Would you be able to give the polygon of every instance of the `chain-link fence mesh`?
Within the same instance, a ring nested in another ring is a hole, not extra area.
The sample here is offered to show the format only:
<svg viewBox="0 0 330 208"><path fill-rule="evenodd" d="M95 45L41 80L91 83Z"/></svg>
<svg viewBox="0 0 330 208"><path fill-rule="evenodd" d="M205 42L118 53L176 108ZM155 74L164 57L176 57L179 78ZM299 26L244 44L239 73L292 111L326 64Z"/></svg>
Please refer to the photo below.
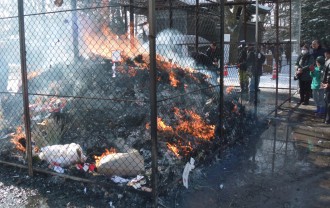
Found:
<svg viewBox="0 0 330 208"><path fill-rule="evenodd" d="M161 187L167 187L174 178L180 178L183 164L192 157L199 161L207 160L220 149L233 144L245 135L253 120L250 114L253 109L252 90L256 89L260 116L265 117L291 96L290 92L295 85L289 81L292 75L290 58L297 48L289 33L296 33L297 29L289 29L286 22L276 24L276 3L261 7L258 48L265 57L262 67L259 86L252 88L247 85L252 83L247 74L243 76L241 70L240 51L252 43L256 46L254 37L255 25L253 19L255 4L227 4L224 9L226 19L225 40L220 41L221 13L220 3L202 2L196 7L196 1L178 1L156 2L156 66L157 89L150 89L149 31L147 2L103 1L24 1L24 29L19 37L19 19L16 1L1 2L1 76L1 140L0 149L2 160L17 163L25 162L26 143L31 141L34 167L82 177L98 175L113 177L115 183L120 182L114 176L127 177L130 185L140 190L150 191L152 177L159 177ZM152 161L152 143L150 139L150 90L157 90L157 131L158 161ZM151 176L152 162L159 164L159 176ZM23 95L28 92L28 114L24 113ZM27 90L21 85L25 69L28 82ZM280 40L273 42L277 30L282 23ZM291 5L284 1L280 6L282 13ZM27 130L23 124L28 118L31 124ZM224 104L221 108L221 91L224 95ZM224 68L219 66L223 54ZM219 84L222 77L224 81L224 88ZM290 17L280 17L287 22ZM270 96L276 92L277 97Z"/></svg>

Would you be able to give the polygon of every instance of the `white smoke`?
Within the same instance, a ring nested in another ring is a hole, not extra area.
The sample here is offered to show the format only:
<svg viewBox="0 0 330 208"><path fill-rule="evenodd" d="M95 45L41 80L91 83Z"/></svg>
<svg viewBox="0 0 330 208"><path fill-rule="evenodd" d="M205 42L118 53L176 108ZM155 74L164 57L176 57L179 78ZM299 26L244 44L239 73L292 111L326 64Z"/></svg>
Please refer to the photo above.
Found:
<svg viewBox="0 0 330 208"><path fill-rule="evenodd" d="M189 56L189 49L188 44L189 46L190 42L185 35L176 30L170 29L166 29L159 33L156 37L156 52L164 57L168 58L168 59L184 68L187 67L195 68L196 67L195 60Z"/></svg>

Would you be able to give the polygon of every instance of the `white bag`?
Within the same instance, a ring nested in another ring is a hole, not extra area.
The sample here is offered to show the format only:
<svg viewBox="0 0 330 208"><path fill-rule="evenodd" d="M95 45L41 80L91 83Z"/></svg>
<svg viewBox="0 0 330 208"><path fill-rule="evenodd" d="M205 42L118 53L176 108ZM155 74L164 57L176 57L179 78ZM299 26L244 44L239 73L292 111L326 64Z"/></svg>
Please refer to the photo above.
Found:
<svg viewBox="0 0 330 208"><path fill-rule="evenodd" d="M45 160L49 163L56 163L62 167L76 164L77 163L82 163L86 161L86 157L83 153L82 149L79 144L73 143L70 144L46 146L42 148L41 147L41 151L38 155L41 160Z"/></svg>

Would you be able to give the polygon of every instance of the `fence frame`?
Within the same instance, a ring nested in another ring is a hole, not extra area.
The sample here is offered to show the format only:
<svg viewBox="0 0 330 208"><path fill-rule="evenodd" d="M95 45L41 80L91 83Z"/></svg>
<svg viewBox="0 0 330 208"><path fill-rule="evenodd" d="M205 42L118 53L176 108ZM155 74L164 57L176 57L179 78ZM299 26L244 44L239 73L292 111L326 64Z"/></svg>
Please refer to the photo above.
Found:
<svg viewBox="0 0 330 208"><path fill-rule="evenodd" d="M150 127L152 146L152 190L153 206L157 208L158 202L158 183L157 178L158 172L157 159L157 145L157 91L156 86L157 82L156 75L156 23L155 19L156 9L156 2L152 0L148 0L149 24L149 36L150 68L150 113L151 129ZM79 180L87 182L92 182L82 178L67 176L46 171L33 169L32 164L31 126L29 108L27 70L25 47L25 36L24 13L24 4L23 0L18 0L19 35L20 42L21 74L23 94L24 121L27 144L26 153L28 165L28 170L29 176L33 176L33 171L38 171L50 174L60 175L75 180ZM292 44L292 27L291 29L292 21L292 9L292 0L276 0L267 2L275 4L275 12L276 46L277 56L275 57L276 69L277 75L279 71L279 45L284 43L279 41L279 4L284 3L289 3L290 7L289 14L290 18L289 28L290 38L289 43L291 52ZM224 49L224 37L225 15L224 10L225 6L236 5L242 5L245 7L249 4L259 4L258 0L252 2L248 1L241 3L219 1L219 5L220 27L220 35L219 39L221 48ZM219 68L220 76L220 95L219 114L220 118L223 117L224 105L224 69L225 65L224 60L224 50L221 50L221 56ZM292 58L290 54L289 71L290 76L289 83L289 95L287 100L283 103L278 103L278 91L279 87L278 82L278 76L276 79L276 83L275 102L274 109L271 113L275 112L275 117L277 117L277 109L286 102L291 102L292 93L291 92L291 60ZM195 8L196 14L196 25L198 24L199 8L200 7L199 0L196 0L196 4ZM255 99L254 106L255 116L257 117L256 112L258 107L257 98L258 97L257 90L255 90ZM258 22L257 20L255 37L257 41L255 43L258 48L259 38ZM124 6L125 11L128 6L130 11L134 10L133 0L129 0L129 5ZM170 28L173 23L172 16L172 0L170 0ZM24 168L25 166L2 161L0 163ZM196 26L196 50L198 50L198 26ZM130 28L134 27L134 22L132 22L132 18L130 15ZM223 130L221 127L220 137L223 137ZM223 126L223 119L220 119L220 126ZM72 0L73 5L76 7L76 1ZM256 14L258 17L258 8ZM246 29L244 33L246 37ZM246 25L246 20L244 17L245 23ZM75 54L77 53L75 49Z"/></svg>

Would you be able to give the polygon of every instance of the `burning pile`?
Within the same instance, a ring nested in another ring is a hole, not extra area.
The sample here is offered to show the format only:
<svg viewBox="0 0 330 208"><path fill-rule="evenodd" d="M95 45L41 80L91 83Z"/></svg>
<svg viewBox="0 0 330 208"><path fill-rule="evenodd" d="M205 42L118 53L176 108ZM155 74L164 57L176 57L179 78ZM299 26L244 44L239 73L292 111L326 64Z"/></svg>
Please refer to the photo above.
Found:
<svg viewBox="0 0 330 208"><path fill-rule="evenodd" d="M149 57L140 43L126 35L118 36L114 34L106 27L102 27L101 34L93 32L83 34L83 39L87 48L85 52L91 57L102 57L103 61L99 62L92 59L86 60L67 66L58 65L29 80L29 88L36 94L49 94L54 96L31 96L33 101L30 107L32 114L32 132L38 129L41 135L49 134L44 127L49 126L62 132L56 135L55 143L50 144L47 139L38 138L32 133L32 139L41 150L40 158L48 162L63 166L77 165L82 168L86 164L94 164L97 172L106 175L120 175L133 176L143 173L150 174L151 162L151 148L149 127L150 107L149 101L150 89L148 66L150 62ZM189 67L184 67L163 56L157 55L157 87L158 113L157 126L159 142L159 150L160 160L169 159L178 163L199 152L212 151L219 117L217 93L210 85L205 75ZM230 127L232 133L241 128L234 123L239 119L239 106L232 97L227 96L226 114L230 121L224 123L226 128ZM23 136L21 130L16 133L18 140ZM232 93L232 88L227 88L228 95ZM120 58L113 56L120 51ZM15 140L17 148L21 148L16 143L21 143ZM236 132L232 134L233 138L237 136Z"/></svg>

